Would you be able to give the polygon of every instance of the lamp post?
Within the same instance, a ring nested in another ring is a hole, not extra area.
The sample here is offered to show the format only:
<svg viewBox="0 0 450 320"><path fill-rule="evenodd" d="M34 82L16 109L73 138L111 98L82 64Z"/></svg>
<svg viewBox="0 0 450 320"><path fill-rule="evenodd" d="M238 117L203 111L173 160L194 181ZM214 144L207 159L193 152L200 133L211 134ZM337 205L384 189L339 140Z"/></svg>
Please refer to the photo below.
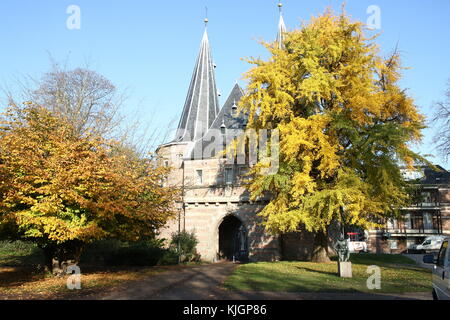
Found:
<svg viewBox="0 0 450 320"><path fill-rule="evenodd" d="M181 209L183 212L183 220L185 217L185 209L186 211L185 202L185 170L184 159L182 159L182 165L181 163L182 171L182 200L181 198L182 203L182 207L178 214L178 239L177 243L178 251L178 264L182 263L181 262L181 242L180 244L181 238ZM184 226L183 224L183 228L184 230Z"/></svg>

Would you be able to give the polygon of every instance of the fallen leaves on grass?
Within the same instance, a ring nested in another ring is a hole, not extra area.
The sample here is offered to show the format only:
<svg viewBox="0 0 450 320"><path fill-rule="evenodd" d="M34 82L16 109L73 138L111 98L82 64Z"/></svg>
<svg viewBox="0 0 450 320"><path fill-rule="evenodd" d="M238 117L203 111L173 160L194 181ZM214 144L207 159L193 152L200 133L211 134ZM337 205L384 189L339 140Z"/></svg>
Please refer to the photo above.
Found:
<svg viewBox="0 0 450 320"><path fill-rule="evenodd" d="M67 285L68 277L59 278L39 273L32 273L29 269L21 268L0 268L0 299L28 300L33 299L38 300L81 299L90 295L112 290L118 285L132 281L136 281L170 269L169 267L153 267L151 268L137 268L125 270L117 270L97 271L82 273L81 278L81 290L68 290Z"/></svg>

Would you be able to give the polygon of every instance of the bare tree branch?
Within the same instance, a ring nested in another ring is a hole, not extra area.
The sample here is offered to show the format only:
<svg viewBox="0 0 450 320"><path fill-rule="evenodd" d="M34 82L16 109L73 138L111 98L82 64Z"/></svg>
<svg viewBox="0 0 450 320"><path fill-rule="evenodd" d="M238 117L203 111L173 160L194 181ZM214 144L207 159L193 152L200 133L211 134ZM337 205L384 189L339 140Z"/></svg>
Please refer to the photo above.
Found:
<svg viewBox="0 0 450 320"><path fill-rule="evenodd" d="M450 78L448 82L448 87L446 93L446 97L445 101L438 102L435 104L436 112L433 121L438 128L438 132L435 137L434 141L440 153L442 154L446 161L448 161L450 157Z"/></svg>
<svg viewBox="0 0 450 320"><path fill-rule="evenodd" d="M132 150L141 157L145 157L155 150L157 146L167 141L168 136L172 131L175 119L168 124L162 124L155 121L155 112L152 113L150 119L146 116L146 123L143 123L142 108L136 109L133 116L128 110L125 117L122 113L129 96L123 91L119 91L111 81L94 71L90 70L88 61L83 68L69 69L67 60L61 64L57 63L49 54L51 67L49 72L45 73L41 78L35 78L31 76L25 76L15 79L16 91L3 87L3 92L9 104L19 106L26 101L31 101L47 108L72 122L76 127L81 135L91 133L118 140L127 149Z"/></svg>

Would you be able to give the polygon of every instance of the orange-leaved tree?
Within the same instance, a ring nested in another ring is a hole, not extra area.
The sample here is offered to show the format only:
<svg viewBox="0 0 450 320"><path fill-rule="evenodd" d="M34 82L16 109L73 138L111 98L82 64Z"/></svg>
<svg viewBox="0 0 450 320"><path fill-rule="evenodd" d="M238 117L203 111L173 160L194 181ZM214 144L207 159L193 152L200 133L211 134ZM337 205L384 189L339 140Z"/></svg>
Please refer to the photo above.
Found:
<svg viewBox="0 0 450 320"><path fill-rule="evenodd" d="M54 115L45 108L27 102L23 108L12 107L7 110L0 121L0 232L14 239L25 239L35 242L44 250L47 267L55 272L62 272L67 265L78 262L83 247L94 240L112 238L133 241L154 235L174 213L173 203L177 195L177 190L163 187L162 183L168 173L167 168L159 167L150 159L143 159L126 152L116 143L88 133L81 134L70 122Z"/></svg>

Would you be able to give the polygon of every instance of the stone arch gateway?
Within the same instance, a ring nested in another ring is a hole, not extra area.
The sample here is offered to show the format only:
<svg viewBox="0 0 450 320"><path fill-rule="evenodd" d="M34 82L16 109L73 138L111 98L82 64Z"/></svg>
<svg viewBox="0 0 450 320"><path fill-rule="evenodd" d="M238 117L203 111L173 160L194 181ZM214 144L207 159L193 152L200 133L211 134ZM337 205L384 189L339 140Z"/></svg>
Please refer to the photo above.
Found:
<svg viewBox="0 0 450 320"><path fill-rule="evenodd" d="M239 261L243 262L248 260L248 234L247 229L240 219L233 215L227 215L221 222L218 228L218 260Z"/></svg>

